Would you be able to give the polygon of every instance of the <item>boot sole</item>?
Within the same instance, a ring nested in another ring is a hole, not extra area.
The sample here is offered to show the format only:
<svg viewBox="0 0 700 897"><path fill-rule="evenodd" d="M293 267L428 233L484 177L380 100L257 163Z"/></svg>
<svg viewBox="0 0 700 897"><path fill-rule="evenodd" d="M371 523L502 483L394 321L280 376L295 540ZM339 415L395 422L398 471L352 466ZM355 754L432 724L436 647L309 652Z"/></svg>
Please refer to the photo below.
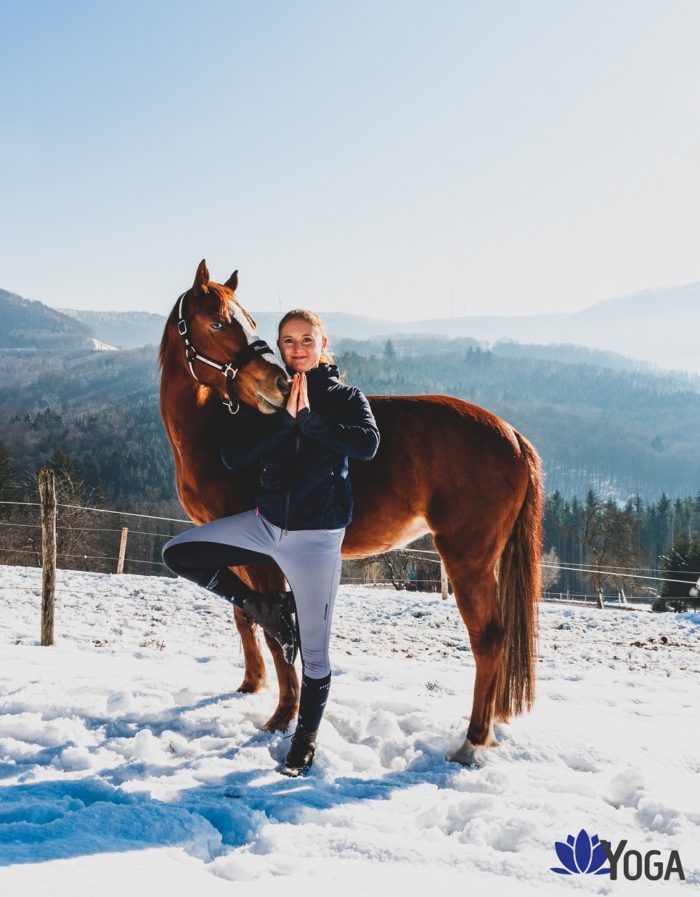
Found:
<svg viewBox="0 0 700 897"><path fill-rule="evenodd" d="M306 766L301 768L289 767L283 767L278 771L285 776L294 778L307 775L310 770L311 766Z"/></svg>

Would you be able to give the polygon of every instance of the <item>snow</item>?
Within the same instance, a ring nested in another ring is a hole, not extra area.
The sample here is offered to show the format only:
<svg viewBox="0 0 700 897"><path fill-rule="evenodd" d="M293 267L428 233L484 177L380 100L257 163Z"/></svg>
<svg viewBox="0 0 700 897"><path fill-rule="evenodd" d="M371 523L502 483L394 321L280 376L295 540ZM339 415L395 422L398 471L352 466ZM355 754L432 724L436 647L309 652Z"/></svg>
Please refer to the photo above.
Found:
<svg viewBox="0 0 700 897"><path fill-rule="evenodd" d="M90 343L93 349L97 351L118 351L117 347L110 345L95 338L91 338Z"/></svg>
<svg viewBox="0 0 700 897"><path fill-rule="evenodd" d="M264 644L270 687L255 695L237 693L243 671L241 647L228 604L180 579L59 572L55 647L39 646L40 570L0 566L0 894L79 897L90 894L186 894L320 894L429 895L436 889L502 895L651 892L656 881L611 882L608 876L559 876L549 870L560 865L553 846L581 829L638 850L680 851L687 882L663 881L664 894L700 884L698 782L697 690L700 677L700 615L542 605L537 699L534 711L495 728L501 746L480 752L478 765L468 769L446 761L445 754L462 744L471 703L474 667L466 632L452 598L443 603L439 595L342 585L336 603L331 650L333 680L314 765L308 777L290 781L275 770L286 754L295 723L283 734L259 730L276 705L276 678Z"/></svg>

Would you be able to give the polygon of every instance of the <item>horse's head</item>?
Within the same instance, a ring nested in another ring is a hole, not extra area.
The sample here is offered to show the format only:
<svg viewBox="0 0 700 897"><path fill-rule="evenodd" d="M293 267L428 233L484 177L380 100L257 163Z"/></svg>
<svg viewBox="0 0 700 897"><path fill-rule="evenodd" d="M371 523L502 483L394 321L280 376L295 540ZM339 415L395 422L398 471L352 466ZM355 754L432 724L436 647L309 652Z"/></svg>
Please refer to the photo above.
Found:
<svg viewBox="0 0 700 897"><path fill-rule="evenodd" d="M168 320L161 346L161 365L170 351L180 352L180 362L197 381L225 400L236 399L254 407L264 413L273 413L284 407L290 389L288 377L282 363L264 350L266 346L257 335L255 321L236 299L235 292L238 281L237 270L224 285L210 281L206 264L203 259L198 266L193 285L177 302Z"/></svg>

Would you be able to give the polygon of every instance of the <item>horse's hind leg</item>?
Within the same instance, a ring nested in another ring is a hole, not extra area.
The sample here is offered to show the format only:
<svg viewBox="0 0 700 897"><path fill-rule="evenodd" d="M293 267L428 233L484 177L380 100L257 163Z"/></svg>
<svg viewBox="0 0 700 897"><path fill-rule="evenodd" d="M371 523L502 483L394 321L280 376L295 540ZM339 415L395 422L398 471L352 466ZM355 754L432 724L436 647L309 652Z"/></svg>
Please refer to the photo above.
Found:
<svg viewBox="0 0 700 897"><path fill-rule="evenodd" d="M475 747L495 746L497 742L493 730L497 681L503 648L505 630L499 617L497 605L497 583L494 563L484 562L490 553L485 550L479 563L472 559L480 553L474 551L471 558L464 558L464 549L456 550L454 544L464 545L463 539L436 535L434 541L443 561L455 595L457 606L467 628L476 667L472 711L466 738L463 745L447 758L466 765L475 761Z"/></svg>

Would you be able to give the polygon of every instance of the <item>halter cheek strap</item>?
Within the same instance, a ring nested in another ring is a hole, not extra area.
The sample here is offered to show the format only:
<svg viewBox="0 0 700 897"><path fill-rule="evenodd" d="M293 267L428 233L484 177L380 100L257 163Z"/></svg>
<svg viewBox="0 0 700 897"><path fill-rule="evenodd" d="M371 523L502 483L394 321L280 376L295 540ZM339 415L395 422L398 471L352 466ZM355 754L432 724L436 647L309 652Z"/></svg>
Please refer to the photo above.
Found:
<svg viewBox="0 0 700 897"><path fill-rule="evenodd" d="M201 383L195 372L194 361L200 361L217 370L225 376L228 399L223 402L230 414L236 414L240 407L233 391L233 381L239 370L251 361L265 354L275 355L273 351L265 341L261 339L254 340L238 353L232 362L220 362L210 358L197 351L189 339L189 329L187 320L184 314L184 299L189 291L185 291L178 299L178 312L177 329L184 342L186 359L191 374L194 379ZM235 410L232 406L236 402Z"/></svg>

